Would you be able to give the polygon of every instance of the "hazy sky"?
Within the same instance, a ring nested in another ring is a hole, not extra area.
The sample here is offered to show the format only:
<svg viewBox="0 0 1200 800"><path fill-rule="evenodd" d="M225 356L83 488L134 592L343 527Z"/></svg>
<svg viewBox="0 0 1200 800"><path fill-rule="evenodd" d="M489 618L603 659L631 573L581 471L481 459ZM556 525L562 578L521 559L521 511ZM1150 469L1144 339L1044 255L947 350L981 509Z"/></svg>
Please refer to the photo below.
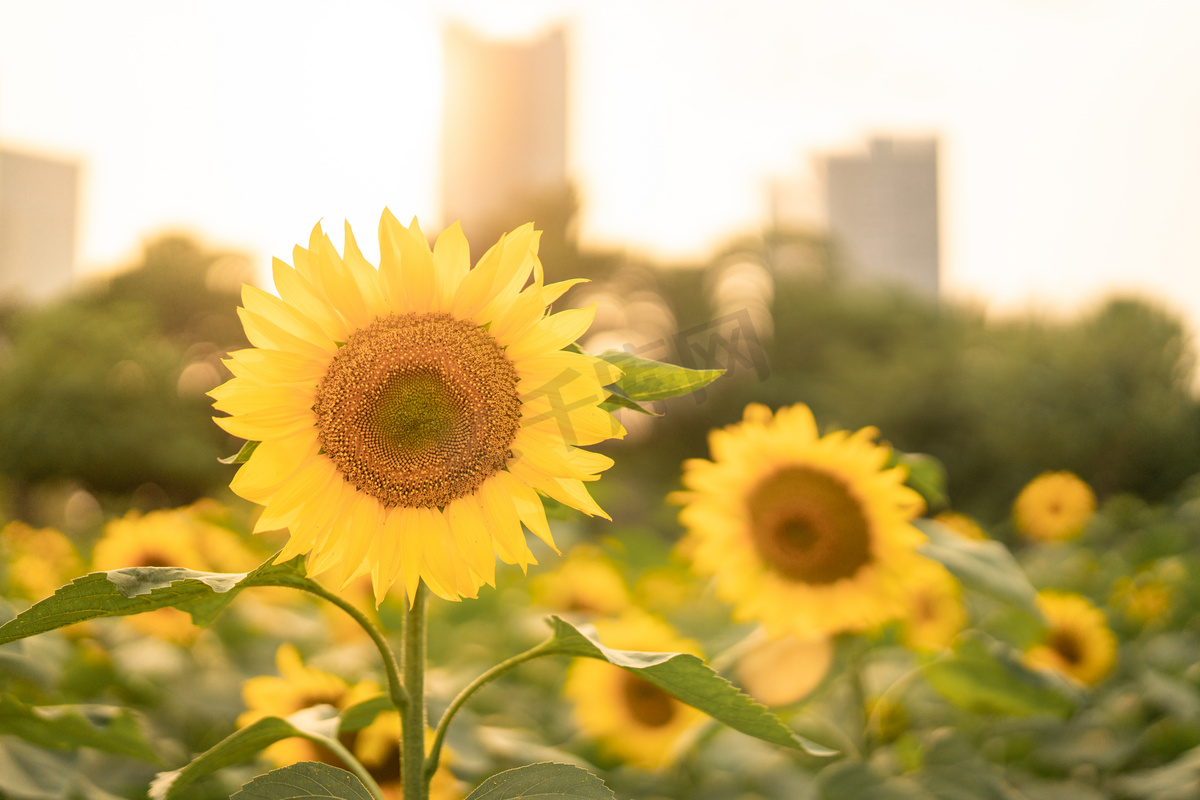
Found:
<svg viewBox="0 0 1200 800"><path fill-rule="evenodd" d="M472 22L485 32L519 36L557 19L572 23L570 159L583 194L582 237L665 257L697 256L730 235L754 229L764 216L771 176L803 174L813 153L845 148L878 131L942 136L943 264L948 294L986 299L997 309L1074 307L1114 288L1142 290L1200 322L1200 1L1176 0L614 0L347 2L0 0L0 143L85 161L81 261L85 269L110 268L134 254L143 238L165 228L188 228L212 243L249 249L264 266L270 254L286 257L319 217L335 232L348 217L366 251L384 204L402 218L417 214L431 233L439 223L437 185L442 22L449 18Z"/></svg>

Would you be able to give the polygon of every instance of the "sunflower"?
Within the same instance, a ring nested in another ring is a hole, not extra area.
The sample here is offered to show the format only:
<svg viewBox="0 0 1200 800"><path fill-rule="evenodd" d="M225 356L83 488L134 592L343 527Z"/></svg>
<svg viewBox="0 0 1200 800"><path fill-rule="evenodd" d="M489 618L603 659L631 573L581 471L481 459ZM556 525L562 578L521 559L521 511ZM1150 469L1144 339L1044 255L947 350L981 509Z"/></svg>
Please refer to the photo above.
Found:
<svg viewBox="0 0 1200 800"><path fill-rule="evenodd" d="M572 549L559 568L532 581L530 587L534 602L562 611L604 615L618 614L630 605L629 593L622 575L607 557L595 546L581 545Z"/></svg>
<svg viewBox="0 0 1200 800"><path fill-rule="evenodd" d="M239 314L253 348L234 352L226 362L235 377L211 393L215 408L232 415L215 420L230 434L259 443L230 485L238 495L265 506L255 532L285 528L291 533L280 559L308 553L311 575L331 570L342 584L369 572L378 603L399 579L411 599L421 581L440 596L454 601L494 582L495 558L525 567L536 562L520 525L553 547L540 494L589 514L607 517L584 487L612 464L611 458L577 448L625 434L613 417L598 407L621 372L600 359L564 350L590 326L595 306L547 314L547 307L579 280L545 285L537 253L539 234L528 224L504 236L471 269L467 243L457 223L439 235L432 252L415 220L406 229L385 209L379 228L380 268L364 259L347 224L342 256L317 224L306 249L294 249L294 268L276 259L273 272L279 297L245 285Z"/></svg>
<svg viewBox="0 0 1200 800"><path fill-rule="evenodd" d="M340 711L379 694L382 688L375 681L365 680L352 684L339 676L305 665L298 651L292 645L282 645L275 656L280 676L261 676L245 681L242 692L247 709L237 720L238 727L243 728L267 716L285 717L316 705L330 705ZM367 728L342 734L339 740L362 764L377 782L388 800L402 800L400 751L401 725L398 711L382 712ZM277 768L303 761L319 761L341 766L341 761L331 751L312 741L292 737L272 744L263 752ZM443 754L431 785L430 800L453 800L463 795L448 768L449 758Z"/></svg>
<svg viewBox="0 0 1200 800"><path fill-rule="evenodd" d="M1117 653L1117 640L1108 625L1104 613L1081 595L1043 591L1038 593L1038 604L1048 623L1048 629L1042 642L1026 652L1026 662L1033 666L1051 669L1087 685L1094 685L1108 675L1115 665Z"/></svg>
<svg viewBox="0 0 1200 800"><path fill-rule="evenodd" d="M961 586L951 573L939 563L927 559L917 563L906 579L906 616L904 632L904 640L907 645L917 650L936 650L947 647L964 626L966 621L966 614L963 607Z"/></svg>
<svg viewBox="0 0 1200 800"><path fill-rule="evenodd" d="M920 495L903 485L906 473L902 467L885 468L890 450L872 441L878 433L869 427L852 434L840 430L820 438L811 412L804 404L783 408L774 417L766 407L754 403L746 407L743 422L709 433L713 461L694 459L684 462L684 490L671 497L684 505L679 517L688 531L684 547L698 572L715 577L717 595L731 604L737 620L760 620L772 636L808 639L842 630L864 630L899 615L903 597L902 577L920 557L914 552L925 536L909 522L924 508Z"/></svg>
<svg viewBox="0 0 1200 800"><path fill-rule="evenodd" d="M187 508L151 512L143 515L135 511L108 523L92 554L92 570L105 571L139 566L174 567L203 571L243 571L253 568L257 561L231 531L200 519ZM172 607L126 617L129 624L144 634L183 644L192 642L200 632L186 612Z"/></svg>
<svg viewBox="0 0 1200 800"><path fill-rule="evenodd" d="M1024 487L1015 501L1013 510L1016 527L1029 538L1045 541L1060 541L1072 539L1081 534L1096 509L1096 498L1091 487L1071 472L1044 472Z"/></svg>
<svg viewBox="0 0 1200 800"><path fill-rule="evenodd" d="M787 637L780 639L768 639L757 643L740 658L737 665L737 676L740 684L751 696L767 706L780 706L792 704L808 696L824 679L832 663L834 651L833 641L827 636L808 640Z"/></svg>
<svg viewBox="0 0 1200 800"><path fill-rule="evenodd" d="M34 601L44 599L83 571L83 561L72 540L60 532L51 528L35 529L19 521L12 521L0 531L0 559L6 567L3 584L6 594Z"/></svg>
<svg viewBox="0 0 1200 800"><path fill-rule="evenodd" d="M653 684L622 668L595 659L576 659L569 668L563 692L575 702L577 719L583 731L597 740L602 750L628 763L650 770L662 768L671 762L707 718L704 713L678 700ZM699 654L698 644L679 636L666 623L643 612L630 611L618 618L599 622L596 626L605 645L618 649L657 652L679 652Z"/></svg>

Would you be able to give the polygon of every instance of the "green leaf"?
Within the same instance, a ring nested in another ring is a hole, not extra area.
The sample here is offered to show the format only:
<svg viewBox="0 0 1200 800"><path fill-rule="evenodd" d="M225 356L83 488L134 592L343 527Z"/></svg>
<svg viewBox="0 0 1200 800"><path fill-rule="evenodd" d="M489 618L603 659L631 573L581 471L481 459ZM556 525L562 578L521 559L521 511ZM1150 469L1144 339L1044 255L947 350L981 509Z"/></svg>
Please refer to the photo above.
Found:
<svg viewBox="0 0 1200 800"><path fill-rule="evenodd" d="M548 619L555 632L550 643L557 654L598 659L615 665L633 673L682 701L704 712L736 730L774 744L820 756L830 756L836 752L797 735L768 710L740 691L693 654L657 653L612 650L601 644L597 638L581 631L557 616Z"/></svg>
<svg viewBox="0 0 1200 800"><path fill-rule="evenodd" d="M894 450L888 466L899 465L906 467L908 472L907 485L921 494L929 508L934 509L942 508L948 505L949 499L946 490L947 475L944 465L935 457L920 453L902 453Z"/></svg>
<svg viewBox="0 0 1200 800"><path fill-rule="evenodd" d="M260 443L261 442L252 440L247 442L240 448L239 452L229 457L218 459L221 464L241 464L247 462Z"/></svg>
<svg viewBox="0 0 1200 800"><path fill-rule="evenodd" d="M270 772L252 780L231 796L230 800L300 800L304 798L319 798L323 800L372 800L371 796L359 779L349 772L316 762L300 762Z"/></svg>
<svg viewBox="0 0 1200 800"><path fill-rule="evenodd" d="M621 350L609 350L595 356L620 368L625 374L608 389L615 396L637 403L654 401L685 395L703 388L725 373L723 369L692 369L647 359Z"/></svg>
<svg viewBox="0 0 1200 800"><path fill-rule="evenodd" d="M1185 752L1174 761L1162 766L1130 772L1116 778L1113 782L1116 789L1121 795L1140 800L1191 800L1200 795L1200 747Z"/></svg>
<svg viewBox="0 0 1200 800"><path fill-rule="evenodd" d="M465 800L613 800L614 794L601 779L584 769L567 764L543 762L505 771L488 779L471 793Z"/></svg>
<svg viewBox="0 0 1200 800"><path fill-rule="evenodd" d="M296 713L287 718L265 717L230 735L180 769L159 773L150 786L149 796L151 800L169 800L184 797L183 789L221 769L253 759L261 751L278 741L292 737L336 739L338 732L338 717L336 709L327 705L320 705Z"/></svg>
<svg viewBox="0 0 1200 800"><path fill-rule="evenodd" d="M396 709L387 693L376 696L352 705L341 712L339 730L344 732L359 730L366 727L372 723L380 713Z"/></svg>
<svg viewBox="0 0 1200 800"><path fill-rule="evenodd" d="M974 713L1025 716L1048 714L1065 717L1071 713L1076 701L1065 683L1056 681L1049 675L1028 669L996 642L987 640L977 632L967 632L957 640L954 654L927 664L924 669L926 678L932 687L948 700L963 709Z"/></svg>
<svg viewBox="0 0 1200 800"><path fill-rule="evenodd" d="M664 415L645 407L630 398L614 384L606 387L609 397L598 406L603 410L611 413L624 408L630 409L649 416L662 416Z"/></svg>
<svg viewBox="0 0 1200 800"><path fill-rule="evenodd" d="M934 520L921 518L914 523L928 536L928 542L918 549L921 554L942 564L966 587L1005 602L1029 618L1036 632L1044 631L1046 624L1037 604L1037 593L1017 561L1003 544L995 541L975 541L967 539Z"/></svg>
<svg viewBox="0 0 1200 800"><path fill-rule="evenodd" d="M249 573L208 573L173 567L135 567L86 575L59 589L52 596L37 603L0 628L0 645L23 638L94 618L129 615L173 606L188 612L197 625L208 625L242 589L252 586L287 586L300 589L312 583L305 576L302 555L282 564L273 564L273 558Z"/></svg>
<svg viewBox="0 0 1200 800"><path fill-rule="evenodd" d="M0 696L0 731L17 736L42 747L64 750L86 747L153 762L161 761L143 735L138 717L134 712L119 707L100 705L63 705L38 707L27 704L8 694Z"/></svg>

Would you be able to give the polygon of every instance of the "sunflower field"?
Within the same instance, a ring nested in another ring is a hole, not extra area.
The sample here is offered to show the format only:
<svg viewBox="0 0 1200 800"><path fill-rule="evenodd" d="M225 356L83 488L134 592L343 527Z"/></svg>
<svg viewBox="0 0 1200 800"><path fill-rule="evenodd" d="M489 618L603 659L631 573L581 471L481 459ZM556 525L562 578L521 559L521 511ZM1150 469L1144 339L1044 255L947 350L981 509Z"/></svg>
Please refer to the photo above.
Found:
<svg viewBox="0 0 1200 800"><path fill-rule="evenodd" d="M714 302L702 273L590 265L560 253L549 282L532 225L471 245L456 225L434 237L383 212L378 265L364 259L348 226L340 253L320 227L273 269L274 293L245 285L246 262L177 238L151 244L137 268L45 308L4 309L0 321L0 792L4 800L216 799L501 800L512 798L780 800L1184 800L1200 796L1200 479L1200 415L1190 343L1178 321L1146 302L1122 298L1074 321L988 320L978 311L806 278L780 280L765 304ZM675 332L658 342L610 348L582 273L617 295L632 274L670 310Z"/></svg>

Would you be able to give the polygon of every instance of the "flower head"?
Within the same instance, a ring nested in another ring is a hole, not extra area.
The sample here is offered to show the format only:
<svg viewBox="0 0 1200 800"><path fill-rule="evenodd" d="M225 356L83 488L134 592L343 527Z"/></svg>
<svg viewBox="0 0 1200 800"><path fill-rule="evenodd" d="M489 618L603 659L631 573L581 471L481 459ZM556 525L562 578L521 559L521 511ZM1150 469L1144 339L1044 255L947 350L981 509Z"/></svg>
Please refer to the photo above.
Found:
<svg viewBox="0 0 1200 800"><path fill-rule="evenodd" d="M7 574L4 581L5 593L35 601L45 598L83 571L83 562L75 545L67 536L54 529L35 529L19 521L14 521L0 529L0 559L7 563Z"/></svg>
<svg viewBox="0 0 1200 800"><path fill-rule="evenodd" d="M805 405L786 407L773 416L764 406L748 405L744 421L709 434L713 461L694 459L684 463L684 491L674 497L685 505L679 517L688 530L686 548L699 572L715 577L717 594L732 605L737 619L761 621L774 637L793 635L803 639L844 630L865 630L902 613L903 575L918 558L914 550L925 538L910 522L924 507L919 495L904 485L904 468L886 468L889 450L873 441L877 431L867 428L852 434L842 431L819 437L813 416Z"/></svg>
<svg viewBox="0 0 1200 800"><path fill-rule="evenodd" d="M658 769L670 763L697 729L707 718L704 713L678 700L663 690L634 674L612 664L592 659L576 659L569 668L564 693L575 702L577 719L584 732L597 740L603 750L622 760L645 769ZM683 652L699 655L698 644L679 636L664 622L643 612L630 610L619 618L598 622L597 628L605 644L618 649L654 652Z"/></svg>
<svg viewBox="0 0 1200 800"><path fill-rule="evenodd" d="M330 705L340 711L379 694L382 688L374 681L364 680L352 684L341 677L304 664L298 651L292 645L282 645L275 655L279 676L261 676L245 681L242 692L247 709L238 719L238 727L244 728L268 716L284 717L317 705ZM393 710L382 713L367 727L340 735L342 742L370 773L389 800L401 800L401 726L399 713ZM263 752L277 768L303 761L320 761L342 767L340 759L328 749L307 739L289 738L274 743ZM443 754L431 786L430 800L450 800L461 796L455 780L448 770L448 758Z"/></svg>
<svg viewBox="0 0 1200 800"><path fill-rule="evenodd" d="M1117 653L1117 640L1108 625L1104 613L1081 595L1045 591L1038 594L1038 604L1048 623L1048 630L1042 642L1026 652L1026 661L1034 666L1051 669L1087 685L1094 685L1108 675L1115 665Z"/></svg>
<svg viewBox="0 0 1200 800"><path fill-rule="evenodd" d="M397 579L412 597L421 581L447 600L474 595L483 583L494 583L495 557L524 567L535 562L521 525L553 547L539 492L591 515L604 515L583 486L612 464L609 458L578 448L625 433L613 417L598 407L621 372L602 360L563 350L590 326L594 307L547 314L547 307L578 280L545 285L537 253L538 235L529 224L503 237L471 269L467 242L456 224L441 234L431 251L415 220L405 228L386 209L379 227L380 267L365 261L347 224L342 256L317 225L306 249L296 247L293 266L274 261L277 297L249 286L243 288L242 321L254 348L233 353L227 363L235 378L213 391L214 407L231 415L216 421L232 434L260 443L230 484L237 494L265 506L255 531L287 528L291 534L280 559L308 553L311 574L331 571L342 584L370 573L378 603Z"/></svg>
<svg viewBox="0 0 1200 800"><path fill-rule="evenodd" d="M175 567L200 571L238 572L252 569L259 561L232 531L203 519L193 507L141 513L135 511L108 523L92 554L92 568L98 572L139 566L158 567ZM128 624L145 634L180 643L191 642L199 632L186 612L175 608L164 608L127 617Z"/></svg>
<svg viewBox="0 0 1200 800"><path fill-rule="evenodd" d="M909 646L919 650L935 650L947 647L966 624L966 614L963 607L961 586L951 573L939 563L929 560L923 560L915 564L906 581L906 613L904 640Z"/></svg>
<svg viewBox="0 0 1200 800"><path fill-rule="evenodd" d="M1096 498L1089 485L1069 471L1043 473L1024 487L1015 501L1013 510L1016 527L1029 538L1045 541L1059 541L1071 539L1081 534L1096 509Z"/></svg>

